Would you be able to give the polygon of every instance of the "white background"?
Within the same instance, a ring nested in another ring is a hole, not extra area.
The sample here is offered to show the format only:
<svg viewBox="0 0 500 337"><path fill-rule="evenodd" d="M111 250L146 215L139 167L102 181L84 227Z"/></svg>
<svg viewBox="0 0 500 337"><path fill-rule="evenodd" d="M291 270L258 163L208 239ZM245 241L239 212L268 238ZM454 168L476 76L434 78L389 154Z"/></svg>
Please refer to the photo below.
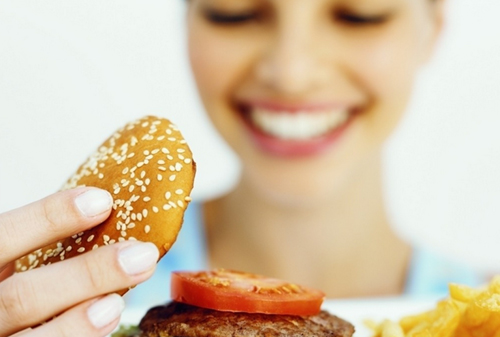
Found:
<svg viewBox="0 0 500 337"><path fill-rule="evenodd" d="M187 64L184 34L184 0L153 0L145 1L119 0L47 0L43 1L3 0L0 4L0 211L5 211L42 197L57 190L85 158L112 132L127 121L149 114L167 116L180 127L193 150L199 168L194 193L195 198L211 197L226 191L238 177L237 161L210 126L201 108ZM428 244L435 249L486 270L496 272L500 267L500 133L500 21L497 17L500 10L499 0L449 0L448 22L436 56L419 79L414 99L405 118L392 139L386 152L386 179L388 208L397 230L407 238Z"/></svg>

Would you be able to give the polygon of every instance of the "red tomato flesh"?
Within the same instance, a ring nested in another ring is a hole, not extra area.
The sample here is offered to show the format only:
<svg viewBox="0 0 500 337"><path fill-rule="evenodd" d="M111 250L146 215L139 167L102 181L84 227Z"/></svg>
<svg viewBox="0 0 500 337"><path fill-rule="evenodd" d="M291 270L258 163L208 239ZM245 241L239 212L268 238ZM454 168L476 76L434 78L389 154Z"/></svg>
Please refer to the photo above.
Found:
<svg viewBox="0 0 500 337"><path fill-rule="evenodd" d="M298 285L275 279L253 274L221 269L211 271L191 272L173 272L171 280L171 296L173 300L200 307L222 311L307 316L319 313L325 293Z"/></svg>

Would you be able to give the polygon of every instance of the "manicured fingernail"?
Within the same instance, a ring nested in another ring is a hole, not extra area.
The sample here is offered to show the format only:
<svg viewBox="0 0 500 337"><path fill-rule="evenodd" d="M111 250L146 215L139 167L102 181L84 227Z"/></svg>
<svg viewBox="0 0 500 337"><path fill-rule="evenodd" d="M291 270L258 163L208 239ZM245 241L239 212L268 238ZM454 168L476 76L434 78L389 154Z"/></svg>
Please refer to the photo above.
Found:
<svg viewBox="0 0 500 337"><path fill-rule="evenodd" d="M120 264L122 268L127 274L132 275L139 274L148 270L154 267L158 260L159 256L159 252L156 246L152 243L137 242L120 250L118 259Z"/></svg>
<svg viewBox="0 0 500 337"><path fill-rule="evenodd" d="M123 299L120 295L116 294L112 294L100 299L92 304L87 310L88 317L91 323L95 328L99 329L104 327L108 325L120 317L121 314L125 307L125 304Z"/></svg>
<svg viewBox="0 0 500 337"><path fill-rule="evenodd" d="M111 195L107 191L99 189L90 189L85 192L81 194L76 197L75 202L77 207L84 216L91 217L96 216L107 211L111 208L113 201Z"/></svg>

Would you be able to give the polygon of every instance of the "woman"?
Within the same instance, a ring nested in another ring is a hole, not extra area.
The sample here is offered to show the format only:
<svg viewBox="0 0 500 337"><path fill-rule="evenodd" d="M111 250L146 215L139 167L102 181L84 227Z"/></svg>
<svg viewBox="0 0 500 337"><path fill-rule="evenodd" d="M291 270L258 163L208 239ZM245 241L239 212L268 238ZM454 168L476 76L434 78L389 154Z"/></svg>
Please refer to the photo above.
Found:
<svg viewBox="0 0 500 337"><path fill-rule="evenodd" d="M409 98L415 74L431 53L442 24L443 0L240 0L191 0L188 4L188 18L190 59L203 103L215 126L239 156L243 165L241 180L232 193L201 205L193 204L178 242L164 261L170 265L195 237L207 242L206 253L202 250L188 262L183 255L179 265L189 268L197 265L233 268L284 278L323 289L329 297L397 294L405 290L412 249L391 231L382 202L380 176L380 147L401 116ZM9 277L9 262L41 245L100 223L109 213L112 198L107 193L91 187L58 193L20 209L0 215L0 266L4 281L0 283L0 336L7 336L60 313L57 319L28 332L25 336L106 335L116 326L124 302L117 296L104 294L142 282L152 275L158 251L148 243L123 243L98 249L68 261ZM160 271L151 284L165 281ZM68 269L79 275L76 281Z"/></svg>

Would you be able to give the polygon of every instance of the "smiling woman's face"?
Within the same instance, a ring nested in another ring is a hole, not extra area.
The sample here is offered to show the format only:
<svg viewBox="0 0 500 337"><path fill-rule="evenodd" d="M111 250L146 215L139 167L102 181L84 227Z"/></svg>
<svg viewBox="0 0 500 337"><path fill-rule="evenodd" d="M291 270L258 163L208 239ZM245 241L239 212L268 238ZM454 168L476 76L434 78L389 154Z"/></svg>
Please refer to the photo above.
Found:
<svg viewBox="0 0 500 337"><path fill-rule="evenodd" d="M415 73L430 53L439 28L440 18L439 2L427 0L191 0L188 13L189 48L192 68L204 106L217 129L239 156L243 164L243 179L249 179L265 193L301 199L328 194L346 174L361 164L365 158L379 148L399 120L409 98Z"/></svg>

